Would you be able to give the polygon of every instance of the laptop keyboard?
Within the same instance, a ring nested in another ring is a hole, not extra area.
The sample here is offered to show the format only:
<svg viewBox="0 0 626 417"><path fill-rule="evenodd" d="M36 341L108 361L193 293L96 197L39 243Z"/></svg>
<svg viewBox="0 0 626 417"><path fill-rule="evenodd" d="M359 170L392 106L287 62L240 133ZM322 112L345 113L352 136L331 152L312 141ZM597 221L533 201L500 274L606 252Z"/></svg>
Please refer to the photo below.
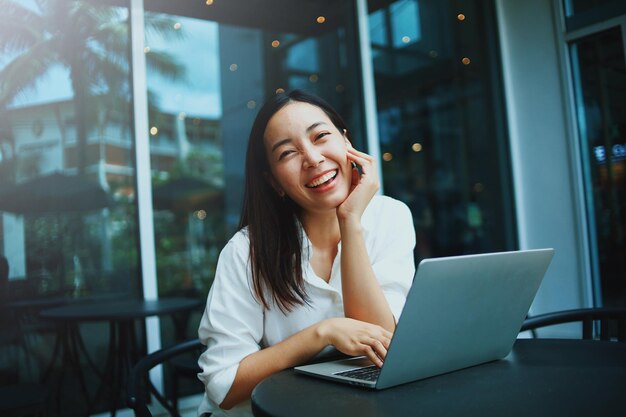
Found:
<svg viewBox="0 0 626 417"><path fill-rule="evenodd" d="M335 375L368 381L376 381L380 373L380 369L374 365L366 367L335 373Z"/></svg>

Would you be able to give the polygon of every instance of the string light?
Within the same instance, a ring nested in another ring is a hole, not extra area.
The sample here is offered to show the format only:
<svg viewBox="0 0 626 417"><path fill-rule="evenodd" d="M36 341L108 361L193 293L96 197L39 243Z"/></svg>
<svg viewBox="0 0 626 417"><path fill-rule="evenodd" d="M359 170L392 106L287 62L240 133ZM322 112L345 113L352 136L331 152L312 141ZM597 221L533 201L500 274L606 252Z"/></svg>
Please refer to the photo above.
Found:
<svg viewBox="0 0 626 417"><path fill-rule="evenodd" d="M327 19L323 16L319 16L320 17L317 17L316 21L318 22L316 23L323 24L326 20Z"/></svg>
<svg viewBox="0 0 626 417"><path fill-rule="evenodd" d="M231 64L229 67L230 71L233 72L237 70L238 69L238 65L236 64Z"/></svg>
<svg viewBox="0 0 626 417"><path fill-rule="evenodd" d="M471 62L471 60L467 57L463 57L465 58L462 58L461 62L465 65L469 65Z"/></svg>
<svg viewBox="0 0 626 417"><path fill-rule="evenodd" d="M460 21L464 21L466 17L464 14L460 13L457 15L457 19Z"/></svg>
<svg viewBox="0 0 626 417"><path fill-rule="evenodd" d="M155 126L154 126L150 128L150 133L153 137L154 136L158 134L158 128Z"/></svg>
<svg viewBox="0 0 626 417"><path fill-rule="evenodd" d="M280 45L280 41L278 40L274 40L271 42L271 46L275 48L276 48Z"/></svg>
<svg viewBox="0 0 626 417"><path fill-rule="evenodd" d="M422 149L422 145L419 143L413 143L412 148L413 151L416 152L416 153L421 151Z"/></svg>
<svg viewBox="0 0 626 417"><path fill-rule="evenodd" d="M389 152L385 152L384 154L383 152L382 158L385 162L389 162L390 161L393 159L393 155Z"/></svg>

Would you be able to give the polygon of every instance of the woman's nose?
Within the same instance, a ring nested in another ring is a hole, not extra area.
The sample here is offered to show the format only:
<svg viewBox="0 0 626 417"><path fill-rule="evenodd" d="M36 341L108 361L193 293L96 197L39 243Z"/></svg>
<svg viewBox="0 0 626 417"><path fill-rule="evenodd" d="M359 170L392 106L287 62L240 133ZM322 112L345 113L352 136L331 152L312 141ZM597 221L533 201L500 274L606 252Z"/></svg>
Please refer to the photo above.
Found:
<svg viewBox="0 0 626 417"><path fill-rule="evenodd" d="M311 167L315 167L325 161L325 157L318 150L314 148L304 150L304 165L306 168Z"/></svg>

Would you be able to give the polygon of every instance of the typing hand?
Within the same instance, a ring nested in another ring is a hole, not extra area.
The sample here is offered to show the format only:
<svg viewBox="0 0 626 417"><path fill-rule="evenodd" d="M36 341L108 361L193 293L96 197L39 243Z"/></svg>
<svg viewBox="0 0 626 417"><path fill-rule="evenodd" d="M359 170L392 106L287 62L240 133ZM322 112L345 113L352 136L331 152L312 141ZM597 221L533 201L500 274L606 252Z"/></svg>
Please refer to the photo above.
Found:
<svg viewBox="0 0 626 417"><path fill-rule="evenodd" d="M353 356L367 356L376 366L381 367L385 358L391 339L392 333L377 325L361 321L348 318L334 318L325 320L321 325L320 332L327 342L343 353Z"/></svg>

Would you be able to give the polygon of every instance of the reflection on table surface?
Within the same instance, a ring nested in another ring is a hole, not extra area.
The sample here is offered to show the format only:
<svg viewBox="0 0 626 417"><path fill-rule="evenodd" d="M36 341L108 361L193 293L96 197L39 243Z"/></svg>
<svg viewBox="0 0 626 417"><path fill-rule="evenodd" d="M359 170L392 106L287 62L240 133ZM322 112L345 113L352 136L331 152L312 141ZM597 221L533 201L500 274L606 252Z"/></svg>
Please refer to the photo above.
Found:
<svg viewBox="0 0 626 417"><path fill-rule="evenodd" d="M292 370L283 371L261 382L253 391L252 404L255 416L311 416L344 417L383 416L388 417L413 415L436 416L594 416L623 416L626 404L623 398L626 391L626 344L615 342L576 340L520 339L515 344L512 352L504 359L380 391L374 391L322 380L296 373Z"/></svg>

